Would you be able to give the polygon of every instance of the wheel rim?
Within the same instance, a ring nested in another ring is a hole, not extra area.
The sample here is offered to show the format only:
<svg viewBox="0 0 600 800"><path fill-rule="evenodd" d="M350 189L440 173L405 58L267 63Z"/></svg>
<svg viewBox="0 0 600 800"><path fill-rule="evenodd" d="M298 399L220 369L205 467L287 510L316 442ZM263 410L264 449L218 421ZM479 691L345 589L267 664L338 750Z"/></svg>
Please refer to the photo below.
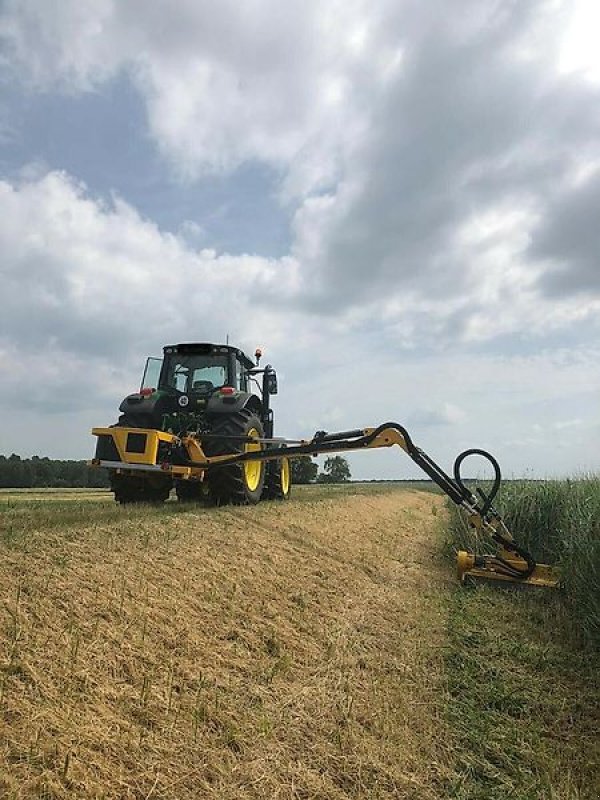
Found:
<svg viewBox="0 0 600 800"><path fill-rule="evenodd" d="M290 466L288 458L281 458L281 489L284 496L285 496L289 493L290 485Z"/></svg>
<svg viewBox="0 0 600 800"><path fill-rule="evenodd" d="M263 466L261 461L249 461L244 463L244 473L246 485L250 492L256 491L260 483L261 474ZM259 442L247 442L245 446L244 452L248 453L260 451L261 447ZM249 437L259 438L259 433L256 428L252 428L245 434Z"/></svg>

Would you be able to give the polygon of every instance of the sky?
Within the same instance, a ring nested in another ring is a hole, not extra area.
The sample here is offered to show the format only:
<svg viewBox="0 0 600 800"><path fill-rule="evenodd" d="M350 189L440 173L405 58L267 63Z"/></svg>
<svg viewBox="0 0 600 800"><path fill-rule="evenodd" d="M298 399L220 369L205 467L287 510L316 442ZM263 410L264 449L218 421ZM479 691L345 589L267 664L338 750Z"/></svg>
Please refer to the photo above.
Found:
<svg viewBox="0 0 600 800"><path fill-rule="evenodd" d="M91 426L114 423L121 398L138 388L146 356L160 356L162 345L184 341L229 341L251 354L258 345L278 372L280 392L274 400L277 435L295 437L397 421L447 470L460 450L481 446L496 454L507 476L552 477L600 469L600 76L600 6L591 0L343 0L176 0L3 0L0 14L0 452L68 458L92 457ZM374 451L349 457L354 478L407 478L419 472L400 451Z"/></svg>

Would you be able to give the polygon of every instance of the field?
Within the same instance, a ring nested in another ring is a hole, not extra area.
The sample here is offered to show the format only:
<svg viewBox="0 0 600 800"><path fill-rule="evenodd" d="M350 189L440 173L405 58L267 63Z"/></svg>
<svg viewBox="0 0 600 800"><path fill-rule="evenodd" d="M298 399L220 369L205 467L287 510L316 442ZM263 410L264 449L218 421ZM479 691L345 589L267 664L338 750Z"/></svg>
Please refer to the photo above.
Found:
<svg viewBox="0 0 600 800"><path fill-rule="evenodd" d="M117 507L105 492L0 492L0 796L10 798L369 798L547 798L580 800L599 796L597 665L592 655L575 652L566 637L554 637L549 622L559 606L557 599L459 589L442 551L447 512L442 496L386 484L299 489L288 504L266 503L253 508Z"/></svg>

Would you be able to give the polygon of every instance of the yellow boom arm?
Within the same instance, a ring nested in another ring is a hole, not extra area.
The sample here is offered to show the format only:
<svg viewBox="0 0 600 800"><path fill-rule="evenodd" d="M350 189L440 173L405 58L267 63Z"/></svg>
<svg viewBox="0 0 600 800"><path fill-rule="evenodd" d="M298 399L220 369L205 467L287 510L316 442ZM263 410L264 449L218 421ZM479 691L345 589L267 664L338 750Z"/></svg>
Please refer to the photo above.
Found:
<svg viewBox="0 0 600 800"><path fill-rule="evenodd" d="M179 479L202 480L205 472L213 467L249 461L258 461L387 447L398 445L442 490L451 500L465 512L470 524L497 544L498 548L496 555L479 556L463 552L458 552L458 573L462 582L467 578L516 582L539 586L557 586L559 581L557 573L549 566L537 564L528 552L515 543L503 520L492 504L500 486L501 476L499 465L492 455L481 449L464 450L455 461L452 477L444 472L425 452L414 444L407 430L398 423L390 422L377 427L332 433L320 431L308 440L257 439L250 437L232 437L241 444L258 443L262 449L210 457L206 456L202 447L203 441L211 438L211 434L189 435L182 437L151 429L135 429L122 427L94 428L91 433L99 437L111 437L118 460L93 459L92 464L110 469L129 472L143 471L166 472ZM488 494L478 488L474 494L464 483L459 472L462 463L469 455L478 455L488 460L494 471L493 485ZM166 446L170 457L159 463L160 443Z"/></svg>

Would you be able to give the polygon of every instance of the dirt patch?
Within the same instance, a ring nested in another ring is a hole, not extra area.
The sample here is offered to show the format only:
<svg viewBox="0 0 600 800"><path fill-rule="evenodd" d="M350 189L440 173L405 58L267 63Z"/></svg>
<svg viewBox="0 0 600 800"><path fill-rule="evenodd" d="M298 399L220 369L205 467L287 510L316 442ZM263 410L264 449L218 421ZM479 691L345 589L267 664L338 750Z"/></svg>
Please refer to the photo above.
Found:
<svg viewBox="0 0 600 800"><path fill-rule="evenodd" d="M446 762L441 714L443 618L438 595L446 579L437 564L435 527L442 500L434 495L407 490L380 494L180 513L129 514L108 523L92 503L85 528L31 530L23 547L2 545L0 571L0 795L17 798L201 798L439 798Z"/></svg>

